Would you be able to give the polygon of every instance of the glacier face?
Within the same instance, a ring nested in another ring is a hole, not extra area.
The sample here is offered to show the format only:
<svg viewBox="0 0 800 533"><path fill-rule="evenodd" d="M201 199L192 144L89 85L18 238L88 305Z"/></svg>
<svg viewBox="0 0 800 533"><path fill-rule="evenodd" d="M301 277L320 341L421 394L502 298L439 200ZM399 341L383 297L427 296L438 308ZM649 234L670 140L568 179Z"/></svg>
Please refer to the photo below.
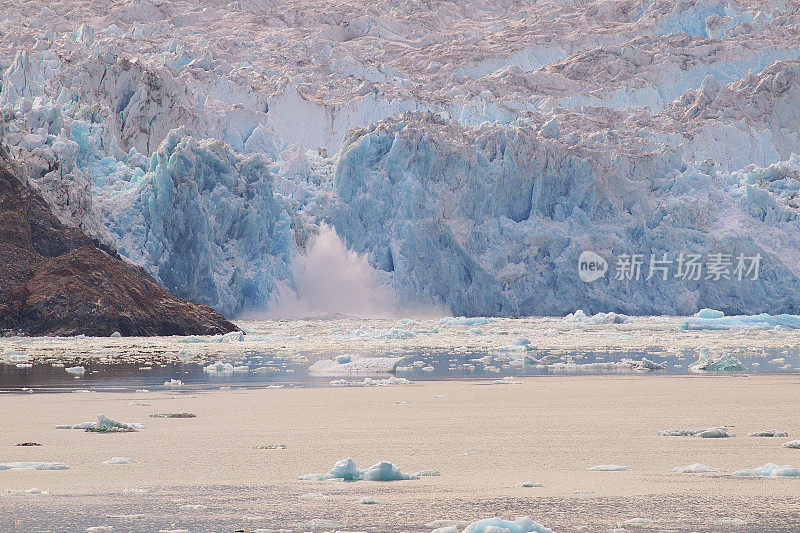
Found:
<svg viewBox="0 0 800 533"><path fill-rule="evenodd" d="M372 266L363 276L388 282L400 301L439 304L459 315L565 314L574 310L688 314L707 306L733 313L800 311L798 225L800 126L800 2L727 0L602 0L574 5L554 0L524 6L511 1L462 3L317 0L312 7L292 1L79 2L3 2L0 24L0 139L25 166L28 178L63 221L81 228L143 266L175 295L208 304L230 316L272 308L277 299L314 285L297 276L323 223L332 226L349 249ZM763 256L759 280L614 279L615 260L630 255L676 258L679 254ZM577 277L577 259L584 250L596 251L610 263L609 274L591 284Z"/></svg>
<svg viewBox="0 0 800 533"><path fill-rule="evenodd" d="M575 308L649 314L685 314L712 305L738 314L779 306L796 309L800 306L797 257L786 257L798 245L796 208L788 207L787 199L798 193L798 158L768 168L728 174L706 164L687 166L676 151L622 150L584 140L572 146L550 137L546 127L522 123L467 128L447 123L434 116L408 115L360 130L344 148L334 181L338 196L329 216L340 235L358 251L371 251L377 268L393 272L393 285L407 298L430 297L468 315L566 314ZM577 280L577 261L583 250L593 250L608 258L641 253L645 258L716 252L765 257L759 280L686 280L656 276L648 280L606 278L590 284Z"/></svg>

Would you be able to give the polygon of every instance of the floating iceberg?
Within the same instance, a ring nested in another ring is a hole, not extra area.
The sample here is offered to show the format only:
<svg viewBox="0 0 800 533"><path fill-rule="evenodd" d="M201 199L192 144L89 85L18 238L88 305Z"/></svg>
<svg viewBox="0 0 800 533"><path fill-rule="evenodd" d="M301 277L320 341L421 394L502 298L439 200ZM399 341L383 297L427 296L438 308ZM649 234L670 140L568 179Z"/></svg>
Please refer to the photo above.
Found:
<svg viewBox="0 0 800 533"><path fill-rule="evenodd" d="M549 365L550 369L556 372L573 373L597 373L630 372L649 372L667 369L665 365L660 363L656 363L646 358L639 360L634 360L626 358L618 362L596 362L592 363L556 362Z"/></svg>
<svg viewBox="0 0 800 533"><path fill-rule="evenodd" d="M768 463L764 466L751 469L745 469L732 472L731 476L740 477L800 477L800 469L792 467L791 465L783 465L783 466L772 463Z"/></svg>
<svg viewBox="0 0 800 533"><path fill-rule="evenodd" d="M553 533L551 529L545 527L533 521L528 517L520 517L512 521L495 518L485 519L474 522L468 525L461 533Z"/></svg>
<svg viewBox="0 0 800 533"><path fill-rule="evenodd" d="M340 360L338 356L336 359L325 359L317 361L309 367L309 371L312 375L325 376L368 375L390 374L393 373L402 360L402 357L357 357L350 355Z"/></svg>
<svg viewBox="0 0 800 533"><path fill-rule="evenodd" d="M65 368L65 371L70 374L76 375L77 376L85 374L85 368L82 366L77 366L73 367L69 367Z"/></svg>
<svg viewBox="0 0 800 533"><path fill-rule="evenodd" d="M584 311L579 309L575 312L569 314L564 317L565 322L588 324L592 325L603 324L620 324L629 322L631 320L626 315L618 314L613 312L605 313L601 312L589 317Z"/></svg>
<svg viewBox="0 0 800 533"><path fill-rule="evenodd" d="M392 481L418 479L418 475L402 473L394 464L385 461L374 465L364 470L359 469L356 464L352 459L348 458L337 462L329 472L325 474L309 474L299 478L303 480L320 481L332 479L341 479L345 481L367 480L376 481Z"/></svg>
<svg viewBox="0 0 800 533"><path fill-rule="evenodd" d="M690 436L704 438L723 438L734 437L735 435L728 432L727 427L721 426L719 427L714 427L702 429L678 429L664 430L659 432L659 435L664 436Z"/></svg>
<svg viewBox="0 0 800 533"><path fill-rule="evenodd" d="M795 441L790 441L783 443L784 447L796 449L800 449L800 440L793 440Z"/></svg>
<svg viewBox="0 0 800 533"><path fill-rule="evenodd" d="M746 371L746 367L736 358L730 355L711 355L705 347L701 347L698 360L693 363L689 366L689 371L698 373L707 372L737 372Z"/></svg>
<svg viewBox="0 0 800 533"><path fill-rule="evenodd" d="M210 374L222 374L245 373L249 372L249 367L245 365L241 366L233 366L232 364L224 362L217 362L208 365L203 368L203 372Z"/></svg>
<svg viewBox="0 0 800 533"><path fill-rule="evenodd" d="M145 428L145 424L135 423L123 423L109 418L102 414L98 414L98 422L86 422L70 426L64 425L57 426L57 429L82 429L91 432L103 433L124 432L133 432Z"/></svg>

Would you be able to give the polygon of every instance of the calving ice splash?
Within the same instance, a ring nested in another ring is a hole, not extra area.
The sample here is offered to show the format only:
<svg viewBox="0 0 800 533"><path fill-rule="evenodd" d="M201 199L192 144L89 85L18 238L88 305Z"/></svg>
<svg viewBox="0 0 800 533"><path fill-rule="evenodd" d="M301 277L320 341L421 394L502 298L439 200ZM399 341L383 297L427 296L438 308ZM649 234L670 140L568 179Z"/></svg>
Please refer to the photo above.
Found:
<svg viewBox="0 0 800 533"><path fill-rule="evenodd" d="M657 279L664 281L671 279L683 281L758 281L761 272L763 256L759 253L749 257L743 253L735 254L717 252L704 255L682 252L675 254L665 252L658 256L654 254L647 255L625 253L617 255L614 264L613 280L622 281L635 281ZM594 251L582 251L578 261L578 273L581 280L590 283L604 277L609 267L608 260Z"/></svg>

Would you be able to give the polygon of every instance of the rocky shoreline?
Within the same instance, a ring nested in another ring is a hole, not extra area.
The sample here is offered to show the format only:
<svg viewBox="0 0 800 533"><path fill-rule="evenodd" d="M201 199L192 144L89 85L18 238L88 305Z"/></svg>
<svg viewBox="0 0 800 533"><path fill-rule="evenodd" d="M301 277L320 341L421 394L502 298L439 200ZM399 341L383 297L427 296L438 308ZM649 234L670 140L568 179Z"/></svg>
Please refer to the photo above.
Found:
<svg viewBox="0 0 800 533"><path fill-rule="evenodd" d="M176 335L213 335L238 330L235 326L211 308L173 297L145 271L89 237L79 229L66 226L55 217L44 200L21 181L5 150L0 152L0 332L7 334L68 336L72 335L107 336L117 332L126 336Z"/></svg>

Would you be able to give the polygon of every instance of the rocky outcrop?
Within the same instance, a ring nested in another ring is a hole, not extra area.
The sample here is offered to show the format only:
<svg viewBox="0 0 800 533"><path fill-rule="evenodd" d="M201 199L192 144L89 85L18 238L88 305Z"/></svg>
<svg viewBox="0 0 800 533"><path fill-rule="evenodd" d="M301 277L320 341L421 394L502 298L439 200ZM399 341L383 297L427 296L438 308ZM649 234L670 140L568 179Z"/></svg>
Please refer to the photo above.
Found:
<svg viewBox="0 0 800 533"><path fill-rule="evenodd" d="M238 329L209 307L181 300L172 296L141 268L125 260L114 251L101 245L76 228L65 226L53 214L43 199L19 179L5 152L0 150L0 332L36 335L78 335L105 336L117 331L126 336L216 334Z"/></svg>

